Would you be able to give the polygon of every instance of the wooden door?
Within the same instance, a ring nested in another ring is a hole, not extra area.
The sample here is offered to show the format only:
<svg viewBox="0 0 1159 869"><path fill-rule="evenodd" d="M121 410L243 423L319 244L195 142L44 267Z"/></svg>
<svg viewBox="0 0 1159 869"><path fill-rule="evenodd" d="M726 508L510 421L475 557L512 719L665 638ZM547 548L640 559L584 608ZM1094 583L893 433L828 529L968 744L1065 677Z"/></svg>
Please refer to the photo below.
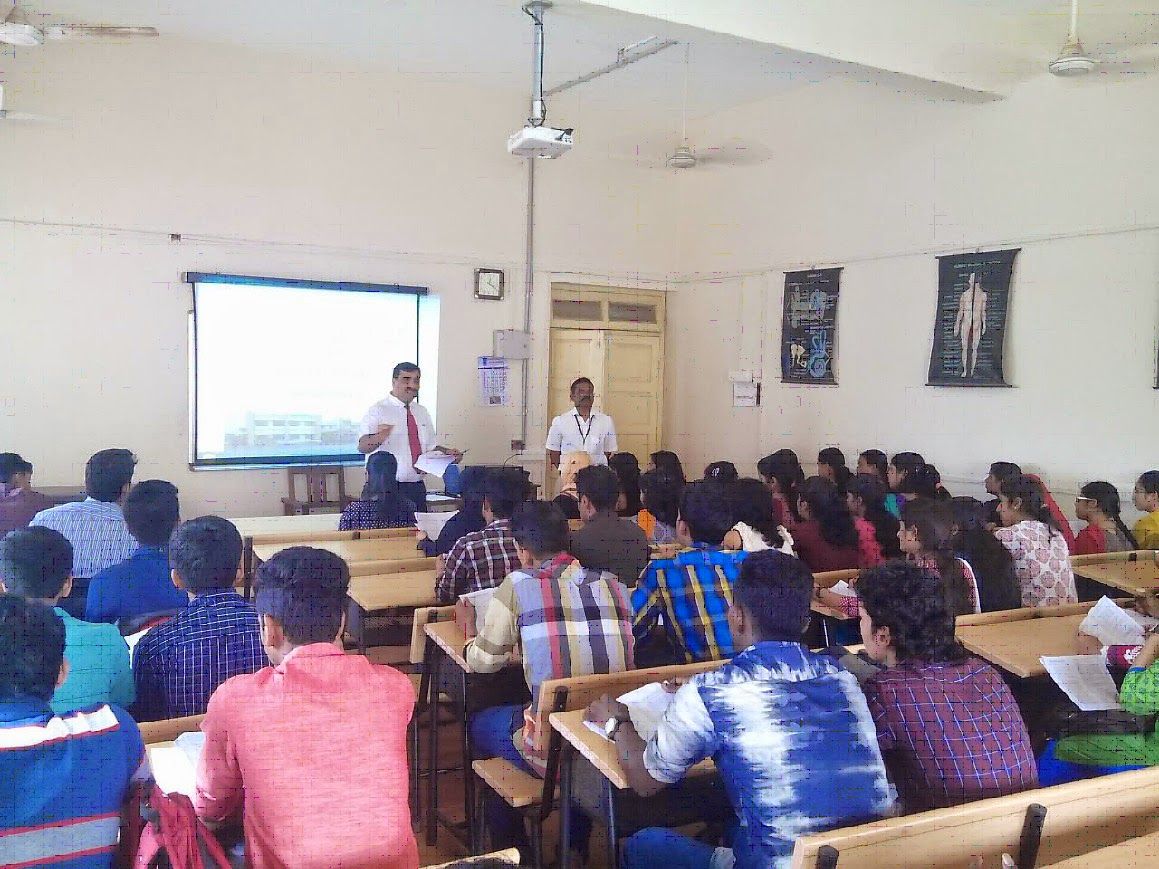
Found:
<svg viewBox="0 0 1159 869"><path fill-rule="evenodd" d="M597 394L602 397L602 410L612 417L616 428L619 451L634 453L642 466L646 466L649 454L660 448L662 410L663 376L662 340L660 335L609 330L603 333L603 385L597 383Z"/></svg>
<svg viewBox="0 0 1159 869"><path fill-rule="evenodd" d="M570 383L582 376L591 379L596 389L595 408L601 410L604 355L602 330L552 328L551 333L549 384L549 417L552 418L572 408L569 391Z"/></svg>

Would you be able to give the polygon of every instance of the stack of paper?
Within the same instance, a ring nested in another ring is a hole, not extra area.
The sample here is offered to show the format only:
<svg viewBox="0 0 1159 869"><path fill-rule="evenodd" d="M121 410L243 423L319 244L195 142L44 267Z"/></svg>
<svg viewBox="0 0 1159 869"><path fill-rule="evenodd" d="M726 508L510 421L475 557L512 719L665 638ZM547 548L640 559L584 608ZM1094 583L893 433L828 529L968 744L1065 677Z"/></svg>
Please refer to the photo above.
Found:
<svg viewBox="0 0 1159 869"><path fill-rule="evenodd" d="M1079 626L1080 632L1096 638L1104 645L1141 645L1144 640L1144 629L1141 623L1120 607L1111 599L1104 596L1093 606Z"/></svg>
<svg viewBox="0 0 1159 869"><path fill-rule="evenodd" d="M431 451L421 455L413 465L418 471L442 478L448 467L456 461L454 457L438 451Z"/></svg>
<svg viewBox="0 0 1159 869"><path fill-rule="evenodd" d="M1122 709L1118 696L1118 691L1101 655L1041 657L1041 662L1053 680L1081 711L1096 711Z"/></svg>
<svg viewBox="0 0 1159 869"><path fill-rule="evenodd" d="M456 515L458 511L427 513L421 512L415 513L416 524L418 529L423 532L432 540L437 540L448 520Z"/></svg>

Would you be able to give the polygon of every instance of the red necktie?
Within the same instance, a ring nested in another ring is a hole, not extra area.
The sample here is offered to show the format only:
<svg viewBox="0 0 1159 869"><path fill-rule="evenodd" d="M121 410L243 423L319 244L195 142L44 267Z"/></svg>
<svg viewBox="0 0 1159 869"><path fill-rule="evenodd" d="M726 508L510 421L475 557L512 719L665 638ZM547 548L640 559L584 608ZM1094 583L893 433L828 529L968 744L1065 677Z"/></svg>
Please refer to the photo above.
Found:
<svg viewBox="0 0 1159 869"><path fill-rule="evenodd" d="M406 405L408 437L412 459L412 465L418 461L422 453L421 444L418 429L417 422L409 404Z"/></svg>

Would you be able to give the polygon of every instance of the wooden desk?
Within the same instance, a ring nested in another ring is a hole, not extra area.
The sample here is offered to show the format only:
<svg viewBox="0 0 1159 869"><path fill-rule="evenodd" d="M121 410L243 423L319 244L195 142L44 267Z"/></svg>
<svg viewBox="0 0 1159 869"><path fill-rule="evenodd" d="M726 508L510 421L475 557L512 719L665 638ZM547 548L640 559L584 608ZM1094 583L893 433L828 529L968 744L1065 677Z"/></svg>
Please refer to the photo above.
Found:
<svg viewBox="0 0 1159 869"><path fill-rule="evenodd" d="M957 639L970 651L1005 671L1022 678L1045 675L1046 671L1039 660L1040 656L1077 655L1077 630L1086 613L1049 617L1049 608L1032 611L1037 615L1019 620L977 625L958 626L956 633Z"/></svg>
<svg viewBox="0 0 1159 869"><path fill-rule="evenodd" d="M415 537L360 540L338 540L334 541L320 540L304 540L291 543L279 543L257 544L253 546L254 558L260 562L267 561L278 552L291 546L308 546L330 551L350 563L364 561L412 559L420 554L416 547Z"/></svg>
<svg viewBox="0 0 1159 869"><path fill-rule="evenodd" d="M375 612L395 608L429 606L437 604L435 596L435 571L393 573L351 577L347 596L352 604L351 632L357 640L359 653L366 654L365 629L366 619Z"/></svg>
<svg viewBox="0 0 1159 869"><path fill-rule="evenodd" d="M1074 574L1125 592L1132 595L1136 595L1159 589L1159 566L1153 560L1149 560L1104 562L1078 565L1074 567Z"/></svg>
<svg viewBox="0 0 1159 869"><path fill-rule="evenodd" d="M1124 841L1119 844L1106 847L1075 857L1041 867L1041 869L1143 869L1147 866L1159 866L1159 833L1153 833Z"/></svg>
<svg viewBox="0 0 1159 869"><path fill-rule="evenodd" d="M337 512L327 514L311 514L288 516L247 517L230 519L243 537L256 537L267 534L278 534L297 533L305 535L311 533L337 531L340 516Z"/></svg>
<svg viewBox="0 0 1159 869"><path fill-rule="evenodd" d="M571 747L586 759L615 787L622 790L628 788L628 783L618 758L614 743L601 735L594 732L584 722L585 709L550 714L549 719L551 725Z"/></svg>

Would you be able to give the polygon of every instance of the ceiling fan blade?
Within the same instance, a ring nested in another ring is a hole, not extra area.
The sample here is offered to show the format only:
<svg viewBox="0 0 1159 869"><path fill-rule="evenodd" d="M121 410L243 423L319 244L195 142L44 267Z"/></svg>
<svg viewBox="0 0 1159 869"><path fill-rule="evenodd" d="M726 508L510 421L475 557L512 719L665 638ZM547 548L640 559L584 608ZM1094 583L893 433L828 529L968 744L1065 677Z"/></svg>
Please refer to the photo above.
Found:
<svg viewBox="0 0 1159 869"><path fill-rule="evenodd" d="M81 41L91 39L156 37L160 34L156 28L149 26L111 26L67 24L63 25L50 25L44 29L46 38L59 41Z"/></svg>

